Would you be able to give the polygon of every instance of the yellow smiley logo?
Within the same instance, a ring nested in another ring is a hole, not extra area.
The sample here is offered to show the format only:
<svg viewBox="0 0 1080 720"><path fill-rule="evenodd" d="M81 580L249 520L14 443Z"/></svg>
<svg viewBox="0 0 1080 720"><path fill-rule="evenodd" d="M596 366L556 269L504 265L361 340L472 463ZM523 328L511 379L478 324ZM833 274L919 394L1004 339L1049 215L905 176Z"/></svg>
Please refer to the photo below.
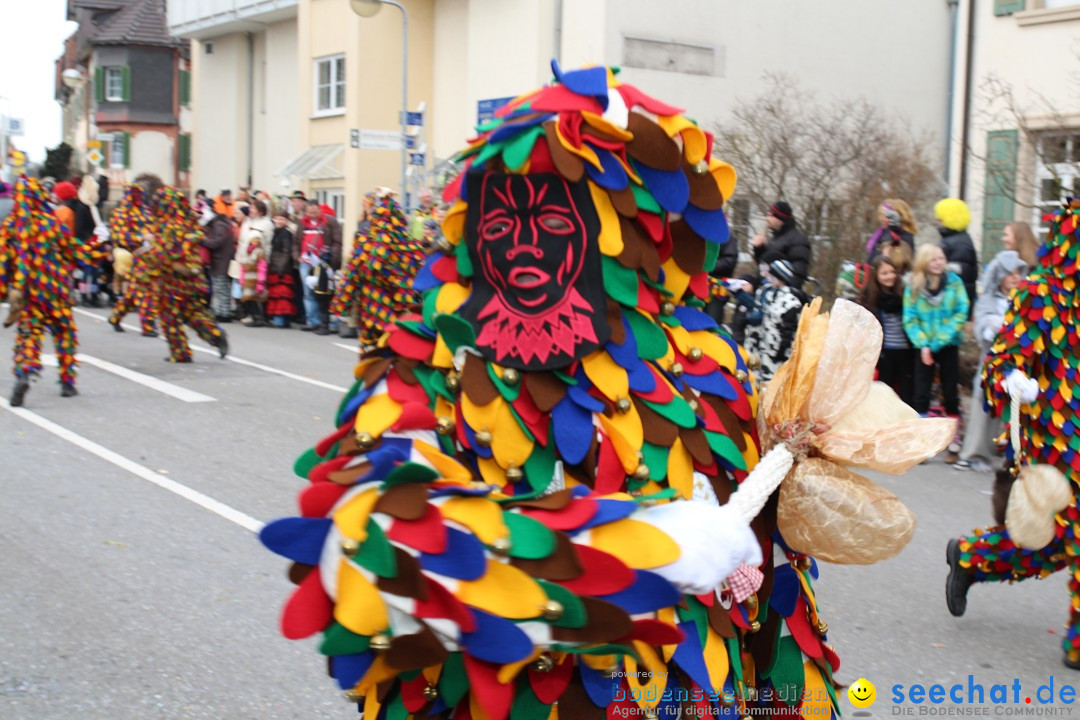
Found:
<svg viewBox="0 0 1080 720"><path fill-rule="evenodd" d="M873 704L876 698L876 689L874 685L864 678L860 678L848 688L848 696L852 705L857 708L866 708Z"/></svg>

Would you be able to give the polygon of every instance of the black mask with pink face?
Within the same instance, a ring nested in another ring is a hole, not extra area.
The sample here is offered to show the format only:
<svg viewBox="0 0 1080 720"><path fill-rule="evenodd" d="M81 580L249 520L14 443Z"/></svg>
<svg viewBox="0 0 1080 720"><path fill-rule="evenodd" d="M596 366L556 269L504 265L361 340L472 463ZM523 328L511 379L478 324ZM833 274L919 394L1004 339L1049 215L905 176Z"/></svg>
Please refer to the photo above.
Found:
<svg viewBox="0 0 1080 720"><path fill-rule="evenodd" d="M491 362L520 369L537 370L564 367L599 348L609 337L598 241L600 225L586 182L570 183L557 174L520 175L495 173L475 173L466 178L469 202L464 240L474 270L471 294L459 313L474 326L478 350Z"/></svg>

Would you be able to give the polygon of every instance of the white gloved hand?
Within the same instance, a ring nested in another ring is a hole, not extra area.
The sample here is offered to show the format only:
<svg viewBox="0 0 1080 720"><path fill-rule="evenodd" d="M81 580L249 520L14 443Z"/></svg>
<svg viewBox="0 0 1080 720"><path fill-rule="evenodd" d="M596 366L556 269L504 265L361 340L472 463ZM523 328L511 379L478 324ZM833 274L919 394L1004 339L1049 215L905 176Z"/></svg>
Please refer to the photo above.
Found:
<svg viewBox="0 0 1080 720"><path fill-rule="evenodd" d="M1005 387L1011 396L1018 396L1023 404L1030 404L1036 400L1040 390L1038 381L1025 375L1021 370L1013 369L1006 378L1005 383Z"/></svg>
<svg viewBox="0 0 1080 720"><path fill-rule="evenodd" d="M681 552L678 561L652 570L673 584L681 591L688 594L704 594L712 591L735 571L742 562L756 567L762 563L762 552L755 536L749 526L732 508L701 501L676 501L650 508L635 518L653 525L669 536L679 545Z"/></svg>

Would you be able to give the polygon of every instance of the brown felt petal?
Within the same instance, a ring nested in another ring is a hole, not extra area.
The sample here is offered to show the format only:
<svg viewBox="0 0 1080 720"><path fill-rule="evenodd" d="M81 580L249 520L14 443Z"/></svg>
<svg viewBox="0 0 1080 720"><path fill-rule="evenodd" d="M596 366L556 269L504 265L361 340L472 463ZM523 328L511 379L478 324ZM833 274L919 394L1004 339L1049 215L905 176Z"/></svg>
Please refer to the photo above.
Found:
<svg viewBox="0 0 1080 720"><path fill-rule="evenodd" d="M563 489L538 498L524 500L507 502L501 506L505 509L519 507L548 510L560 510L568 504L572 497L572 493L570 489Z"/></svg>
<svg viewBox="0 0 1080 720"><path fill-rule="evenodd" d="M694 460L701 465L711 465L714 460L708 441L702 429L700 427L691 429L683 428L679 430L679 435Z"/></svg>
<svg viewBox="0 0 1080 720"><path fill-rule="evenodd" d="M566 390L565 384L551 372L544 371L526 373L524 378L525 387L537 408L544 413L549 413L564 397Z"/></svg>
<svg viewBox="0 0 1080 720"><path fill-rule="evenodd" d="M461 387L471 401L478 406L486 406L500 396L498 390L488 373L486 361L468 353L461 374Z"/></svg>
<svg viewBox="0 0 1080 720"><path fill-rule="evenodd" d="M562 718L577 720L606 720L606 710L595 705L589 697L577 673L575 673L565 690L558 700L559 713Z"/></svg>
<svg viewBox="0 0 1080 720"><path fill-rule="evenodd" d="M701 174L694 172L692 166L684 162L682 169L689 182L691 204L703 210L713 211L722 209L724 200L718 184L713 174L708 172Z"/></svg>
<svg viewBox="0 0 1080 720"><path fill-rule="evenodd" d="M609 299L607 303L607 320L611 330L610 341L617 345L621 345L625 343L626 339L626 332L620 307L617 303Z"/></svg>
<svg viewBox="0 0 1080 720"><path fill-rule="evenodd" d="M661 416L635 397L632 400L640 417L645 441L664 448L670 448L679 436L679 429L674 423Z"/></svg>
<svg viewBox="0 0 1080 720"><path fill-rule="evenodd" d="M552 120L544 123L545 136L553 163L557 171L570 182L579 182L584 175L585 169L583 160L563 147L556 134L556 122Z"/></svg>
<svg viewBox="0 0 1080 720"><path fill-rule="evenodd" d="M629 185L620 191L609 191L609 196L615 209L620 216L630 218L636 217L637 213L637 203L634 195Z"/></svg>
<svg viewBox="0 0 1080 720"><path fill-rule="evenodd" d="M735 628L727 610L724 609L717 600L712 606L706 606L710 627L723 638L735 638Z"/></svg>
<svg viewBox="0 0 1080 720"><path fill-rule="evenodd" d="M533 577L554 581L565 581L580 578L584 570L578 559L571 540L566 534L560 531L553 531L556 539L556 546L554 551L546 558L535 560L511 557L510 563L514 566Z"/></svg>
<svg viewBox="0 0 1080 720"><path fill-rule="evenodd" d="M393 578L378 577L377 586L380 591L400 596L423 600L427 600L427 588L417 560L400 548L394 546L397 568L397 575Z"/></svg>
<svg viewBox="0 0 1080 720"><path fill-rule="evenodd" d="M552 626L552 639L561 642L603 643L613 641L630 633L633 627L629 615L619 607L611 603L582 595L580 599L585 607L587 618L586 626L579 628L567 628Z"/></svg>
<svg viewBox="0 0 1080 720"><path fill-rule="evenodd" d="M659 282L660 262L659 255L653 242L644 234L638 230L635 223L625 218L620 219L625 254L630 243L634 245L632 252L635 264L631 269L643 269L650 280L654 282Z"/></svg>
<svg viewBox="0 0 1080 720"><path fill-rule="evenodd" d="M394 367L401 379L407 384L411 386L417 385L419 381L415 374L414 369L418 365L418 361L399 357L395 362Z"/></svg>
<svg viewBox="0 0 1080 720"><path fill-rule="evenodd" d="M393 639L390 648L384 655L389 666L403 672L420 669L443 662L447 659L448 653L436 636L427 626L422 623L422 628L420 632L408 635L398 636Z"/></svg>
<svg viewBox="0 0 1080 720"><path fill-rule="evenodd" d="M289 567L288 572L288 579L295 585L299 585L316 566L300 563L293 562Z"/></svg>
<svg viewBox="0 0 1080 720"><path fill-rule="evenodd" d="M428 489L426 485L414 483L406 483L393 486L378 499L374 507L374 512L381 512L402 520L419 520L427 510Z"/></svg>
<svg viewBox="0 0 1080 720"><path fill-rule="evenodd" d="M371 388L385 375L393 361L392 358L384 358L373 363L365 369L362 379L365 388Z"/></svg>
<svg viewBox="0 0 1080 720"><path fill-rule="evenodd" d="M331 482L342 485L349 486L353 485L371 471L371 464L365 461L349 468L328 473L326 478Z"/></svg>
<svg viewBox="0 0 1080 720"><path fill-rule="evenodd" d="M629 116L628 129L635 136L627 145L627 152L630 157L658 170L673 171L678 169L682 161L681 153L678 146L659 125L639 113L631 112Z"/></svg>
<svg viewBox="0 0 1080 720"><path fill-rule="evenodd" d="M717 414L725 429L726 433L741 451L746 451L746 441L740 421L736 415L722 399L714 395L703 393L700 398L709 403Z"/></svg>
<svg viewBox="0 0 1080 720"><path fill-rule="evenodd" d="M680 268L688 274L693 275L704 270L706 251L705 240L695 233L691 227L684 220L678 220L669 224L673 243L672 257Z"/></svg>

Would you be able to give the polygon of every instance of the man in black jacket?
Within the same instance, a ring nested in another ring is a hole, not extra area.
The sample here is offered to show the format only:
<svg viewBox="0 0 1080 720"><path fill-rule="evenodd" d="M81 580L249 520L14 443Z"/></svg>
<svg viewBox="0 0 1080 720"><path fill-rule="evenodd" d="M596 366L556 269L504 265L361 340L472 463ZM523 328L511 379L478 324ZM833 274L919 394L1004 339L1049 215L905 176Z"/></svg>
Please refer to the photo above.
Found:
<svg viewBox="0 0 1080 720"><path fill-rule="evenodd" d="M800 277L808 278L812 258L812 250L809 240L796 226L795 218L790 204L784 201L778 201L771 206L767 214L766 220L773 237L767 241L764 235L758 235L753 238L753 251L755 259L759 265L768 265L776 260L786 260Z"/></svg>

